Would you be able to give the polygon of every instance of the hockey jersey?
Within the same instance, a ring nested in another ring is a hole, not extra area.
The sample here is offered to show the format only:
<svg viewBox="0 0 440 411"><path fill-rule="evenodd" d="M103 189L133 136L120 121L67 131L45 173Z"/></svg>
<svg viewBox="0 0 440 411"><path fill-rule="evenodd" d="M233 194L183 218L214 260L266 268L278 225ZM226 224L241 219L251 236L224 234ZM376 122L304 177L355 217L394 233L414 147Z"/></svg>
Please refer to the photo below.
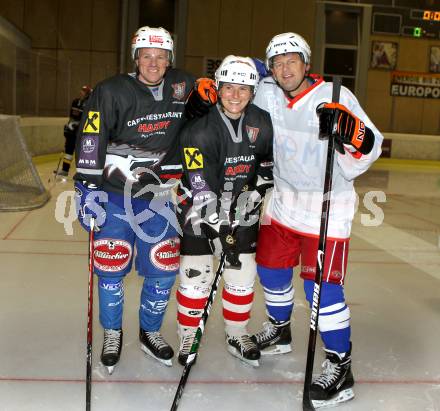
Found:
<svg viewBox="0 0 440 411"><path fill-rule="evenodd" d="M220 105L212 107L207 115L188 123L183 130L180 139L183 168L182 186L179 194L184 199L180 204L179 218L185 233L200 235L200 232L194 232L195 225L194 212L200 213L200 218L208 218L208 214L212 211L227 217L229 221L235 218L236 208L244 205L246 193L253 190L259 173L264 174L271 173L273 165L273 129L269 114L250 103L238 121L236 131L230 119L222 112Z"/></svg>
<svg viewBox="0 0 440 411"><path fill-rule="evenodd" d="M152 88L139 81L134 74L125 74L117 75L98 84L87 102L78 133L79 139L76 148L76 162L77 172L73 178L96 184L106 191L124 193L124 187L128 195L140 198L152 198L157 186L166 187L168 181L181 176L180 156L178 150L178 135L186 120L184 113L185 100L195 81L194 77L178 69L168 69L163 81L158 87Z"/></svg>
<svg viewBox="0 0 440 411"><path fill-rule="evenodd" d="M311 75L309 88L293 99L288 98L271 76L260 81L254 103L270 113L274 129L274 189L267 207L267 216L290 229L307 235L318 236L320 226L327 151L327 141L319 139L319 119L316 113L317 106L331 101L332 91L332 82L326 82L318 76ZM372 150L368 155L356 156L346 150L345 154L335 153L328 233L330 238L344 239L349 237L356 204L356 195L353 184L355 178L366 171L369 167L380 155L383 137L360 106L355 96L346 87L341 87L340 102L363 121L374 132L375 142Z"/></svg>

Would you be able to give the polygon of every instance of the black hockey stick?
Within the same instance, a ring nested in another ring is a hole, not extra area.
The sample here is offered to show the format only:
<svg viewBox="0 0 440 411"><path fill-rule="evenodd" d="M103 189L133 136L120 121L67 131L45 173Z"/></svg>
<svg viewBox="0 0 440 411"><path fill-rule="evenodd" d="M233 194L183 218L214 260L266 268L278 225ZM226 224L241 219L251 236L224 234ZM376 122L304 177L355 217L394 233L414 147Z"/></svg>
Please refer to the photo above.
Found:
<svg viewBox="0 0 440 411"><path fill-rule="evenodd" d="M92 354L93 332L93 292L94 256L94 239L95 219L91 217L90 221L89 244L89 266L88 289L88 303L87 326L87 348L86 381L86 411L90 411L91 407L91 392L92 386L91 382L92 374Z"/></svg>
<svg viewBox="0 0 440 411"><path fill-rule="evenodd" d="M201 318L185 365L182 374L174 399L170 411L175 411L178 407L181 398L191 369L196 360L200 343L212 306L225 266L225 261L226 259L224 251L221 256L218 268L216 272L215 276L208 299L205 305L204 311Z"/></svg>
<svg viewBox="0 0 440 411"><path fill-rule="evenodd" d="M337 124L334 120L332 132L328 139L328 144L322 207L319 240L317 255L316 268L311 312L309 337L303 396L303 411L314 411L315 409L310 398L310 387L311 387L315 353L317 333L322 280L325 257L325 253L329 215L332 184L335 145L334 138ZM341 81L340 77L333 77L332 102L338 103L340 93Z"/></svg>

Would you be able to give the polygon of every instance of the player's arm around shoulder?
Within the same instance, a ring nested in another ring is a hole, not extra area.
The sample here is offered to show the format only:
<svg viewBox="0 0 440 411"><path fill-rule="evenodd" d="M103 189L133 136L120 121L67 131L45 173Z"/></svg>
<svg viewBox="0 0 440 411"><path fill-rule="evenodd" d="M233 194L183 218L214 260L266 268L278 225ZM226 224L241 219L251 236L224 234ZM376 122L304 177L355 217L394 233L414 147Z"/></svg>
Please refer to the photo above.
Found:
<svg viewBox="0 0 440 411"><path fill-rule="evenodd" d="M257 87L257 91L253 100L252 101L253 104L258 107L269 112L271 106L270 102L275 98L275 93L278 86L277 85L272 77L273 76L269 76L260 80L260 81Z"/></svg>

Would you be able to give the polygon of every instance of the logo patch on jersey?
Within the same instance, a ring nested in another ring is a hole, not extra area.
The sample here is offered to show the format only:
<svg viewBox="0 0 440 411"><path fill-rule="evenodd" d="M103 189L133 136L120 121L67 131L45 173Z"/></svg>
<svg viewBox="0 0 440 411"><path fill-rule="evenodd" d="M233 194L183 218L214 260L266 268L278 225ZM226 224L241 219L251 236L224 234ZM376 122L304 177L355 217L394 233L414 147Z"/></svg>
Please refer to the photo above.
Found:
<svg viewBox="0 0 440 411"><path fill-rule="evenodd" d="M95 149L96 145L94 139L95 138L88 137L84 137L82 141L82 150L83 152L88 154L92 153Z"/></svg>
<svg viewBox="0 0 440 411"><path fill-rule="evenodd" d="M249 140L251 143L255 143L256 140L259 133L259 128L251 127L247 125L246 124L246 129L248 136Z"/></svg>
<svg viewBox="0 0 440 411"><path fill-rule="evenodd" d="M116 272L122 270L127 267L131 259L132 253L131 245L126 241L106 238L104 239L96 240L94 243L94 263L95 267L103 271L110 272Z"/></svg>
<svg viewBox="0 0 440 411"><path fill-rule="evenodd" d="M89 110L87 117L83 130L84 133L99 133L100 129L100 112L90 111Z"/></svg>
<svg viewBox="0 0 440 411"><path fill-rule="evenodd" d="M197 190L200 190L204 188L206 184L206 182L203 178L200 173L191 173L190 178L190 182L192 187Z"/></svg>
<svg viewBox="0 0 440 411"><path fill-rule="evenodd" d="M173 96L172 97L177 99L178 100L183 100L185 96L185 88L186 83L184 82L180 82L182 83L176 83L171 85L174 90Z"/></svg>
<svg viewBox="0 0 440 411"><path fill-rule="evenodd" d="M203 167L203 156L199 149L190 147L185 147L184 150L185 161L187 169L191 170L204 168Z"/></svg>
<svg viewBox="0 0 440 411"><path fill-rule="evenodd" d="M178 270L179 266L180 256L180 240L178 237L174 237L160 242L153 247L150 252L150 259L153 265L161 270L168 271L174 271Z"/></svg>

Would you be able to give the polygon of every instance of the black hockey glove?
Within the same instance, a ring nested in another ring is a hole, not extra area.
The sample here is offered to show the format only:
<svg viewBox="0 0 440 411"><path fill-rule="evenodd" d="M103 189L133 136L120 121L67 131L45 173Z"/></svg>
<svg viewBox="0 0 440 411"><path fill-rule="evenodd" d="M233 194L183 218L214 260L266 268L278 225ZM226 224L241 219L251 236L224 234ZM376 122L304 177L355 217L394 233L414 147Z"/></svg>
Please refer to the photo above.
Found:
<svg viewBox="0 0 440 411"><path fill-rule="evenodd" d="M266 192L273 187L273 162L261 162L258 168L253 190L242 193L239 197L237 203L238 216L237 217L242 225L251 225L259 219L258 211L263 203ZM255 215L254 219L251 218Z"/></svg>
<svg viewBox="0 0 440 411"><path fill-rule="evenodd" d="M95 231L99 231L101 227L105 224L106 218L106 212L103 203L108 201L108 196L106 192L100 190L94 185L85 181L81 182L75 181L74 188L75 186L75 193L76 209L79 221L86 231L90 231L90 221L93 217L95 221Z"/></svg>
<svg viewBox="0 0 440 411"><path fill-rule="evenodd" d="M366 127L364 122L351 112L343 105L337 103L327 103L317 108L317 113L319 117L319 139L325 139L331 135L334 129L335 147L341 154L345 154L344 145L348 145L361 153L365 155L370 153L373 147L375 139L374 134L370 128Z"/></svg>
<svg viewBox="0 0 440 411"><path fill-rule="evenodd" d="M220 257L223 251L225 254L227 267L234 269L241 269L241 262L239 259L239 252L235 236L232 233L232 229L227 221L219 221L218 215L214 215L201 225L204 232L209 241L212 252L216 257Z"/></svg>
<svg viewBox="0 0 440 411"><path fill-rule="evenodd" d="M215 82L211 79L207 78L200 78L196 80L194 87L190 92L187 98L185 105L185 114L187 118L192 119L197 117L201 117L208 113L210 107L216 104L217 100L217 91L215 86Z"/></svg>

